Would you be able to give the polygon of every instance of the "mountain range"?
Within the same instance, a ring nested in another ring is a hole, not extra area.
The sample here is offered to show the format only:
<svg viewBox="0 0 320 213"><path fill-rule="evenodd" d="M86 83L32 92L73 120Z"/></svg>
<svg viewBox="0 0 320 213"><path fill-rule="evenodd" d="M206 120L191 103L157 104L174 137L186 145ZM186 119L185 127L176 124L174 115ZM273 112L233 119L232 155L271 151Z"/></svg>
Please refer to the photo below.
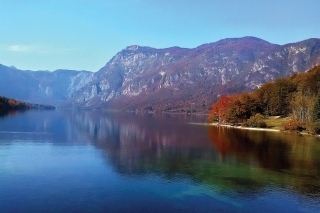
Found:
<svg viewBox="0 0 320 213"><path fill-rule="evenodd" d="M1 77L0 82L0 95L31 102L58 105L66 107L100 108L137 111L135 110L152 111L185 112L206 112L214 100L222 94L227 94L253 90L266 82L300 72L304 72L320 63L320 39L309 39L299 42L282 45L276 45L255 37L238 38L226 39L196 47L191 49L176 47L160 49L135 45L127 47L119 52L103 67L98 71L94 73L83 71L58 70L54 72L40 71L42 72L23 71L8 67L0 66Z"/></svg>
<svg viewBox="0 0 320 213"><path fill-rule="evenodd" d="M1 75L0 80L0 96L8 97L31 103L37 103L49 105L59 106L69 99L76 90L83 87L86 83L90 82L91 77L93 73L86 71L64 70L57 70L52 72L48 71L38 71L20 70L12 66L8 67L0 64L0 71Z"/></svg>

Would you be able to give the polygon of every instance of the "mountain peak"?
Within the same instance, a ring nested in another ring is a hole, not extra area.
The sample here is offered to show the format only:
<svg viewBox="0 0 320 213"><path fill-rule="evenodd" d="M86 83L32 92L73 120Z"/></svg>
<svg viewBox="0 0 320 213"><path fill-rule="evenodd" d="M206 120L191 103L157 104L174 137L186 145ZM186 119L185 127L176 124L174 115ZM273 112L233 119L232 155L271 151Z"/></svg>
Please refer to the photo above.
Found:
<svg viewBox="0 0 320 213"><path fill-rule="evenodd" d="M283 45L272 44L262 39L250 36L239 38L229 38L190 49L177 47L172 47L161 49L145 46L131 45L117 53L105 66L95 73L83 73L79 75L70 71L56 72L45 74L37 72L31 73L27 72L22 75L7 67L0 66L1 77L0 82L0 92L9 97L17 98L30 101L29 94L35 94L32 98L40 103L39 98L43 98L44 101L54 97L58 104L67 99L69 106L91 108L102 108L130 110L165 111L176 112L201 111L205 112L218 95L249 91L258 87L266 82L295 73L302 72L320 63L320 39L311 39L295 43Z"/></svg>
<svg viewBox="0 0 320 213"><path fill-rule="evenodd" d="M147 46L131 45L129 46L128 46L119 53L131 53L129 54L133 53L142 52L153 50L155 49Z"/></svg>
<svg viewBox="0 0 320 213"><path fill-rule="evenodd" d="M132 45L127 47L126 48L125 50L135 51L139 49L141 47L137 45Z"/></svg>
<svg viewBox="0 0 320 213"><path fill-rule="evenodd" d="M247 37L233 38L227 38L216 41L216 42L204 44L198 47L200 49L205 49L203 50L211 49L213 49L212 48L216 50L220 49L224 51L224 50L228 49L233 51L240 50L249 50L249 49L253 51L262 51L266 49L272 49L275 47L280 46L269 42L262 39L250 36L245 36Z"/></svg>
<svg viewBox="0 0 320 213"><path fill-rule="evenodd" d="M218 46L233 45L252 45L265 46L269 46L274 45L269 42L259 38L250 36L245 36L247 37L233 38L228 38L222 39L216 42L212 43Z"/></svg>
<svg viewBox="0 0 320 213"><path fill-rule="evenodd" d="M231 38L227 38L219 40L216 42L213 43L223 43L221 44L228 43L242 43L246 42L247 44L247 42L254 43L262 43L270 45L271 43L267 41L260 38L255 37L251 36L244 36L246 37Z"/></svg>
<svg viewBox="0 0 320 213"><path fill-rule="evenodd" d="M308 48L301 48L296 42L290 50L284 45L272 44L262 39L250 36L239 38L229 38L195 48L190 49L175 47L160 49L144 46L132 45L118 53L107 65L94 75L91 81L87 85L76 92L70 102L80 107L91 107L130 110L145 110L185 112L189 110L201 110L206 111L209 103L213 102L217 95L233 93L252 90L264 83L290 74L305 71L320 62L319 44L310 42Z"/></svg>

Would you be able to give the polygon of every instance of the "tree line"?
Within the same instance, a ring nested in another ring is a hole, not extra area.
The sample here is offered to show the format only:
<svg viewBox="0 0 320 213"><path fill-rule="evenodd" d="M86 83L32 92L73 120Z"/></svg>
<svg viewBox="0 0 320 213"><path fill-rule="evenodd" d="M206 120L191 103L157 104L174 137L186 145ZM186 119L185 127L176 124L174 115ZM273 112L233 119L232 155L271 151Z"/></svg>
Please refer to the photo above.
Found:
<svg viewBox="0 0 320 213"><path fill-rule="evenodd" d="M0 96L0 112L5 112L13 110L18 110L37 109L43 109L50 110L55 109L55 107L47 105L35 104L28 103L20 101L13 99L5 98L7 97Z"/></svg>
<svg viewBox="0 0 320 213"><path fill-rule="evenodd" d="M272 116L276 116L289 117L290 119L284 125L284 130L306 130L311 133L320 133L320 66L316 66L307 72L303 73L295 74L286 78L281 78L277 79L273 82L269 82L262 85L262 86L250 93L246 93L227 95L221 95L212 106L209 112L208 120L212 122L226 123L236 125L240 124L250 126L266 127L266 126L262 118Z"/></svg>
<svg viewBox="0 0 320 213"><path fill-rule="evenodd" d="M0 96L0 111L17 110L23 110L28 109L32 106L30 104L23 102L12 99L11 99L4 97Z"/></svg>

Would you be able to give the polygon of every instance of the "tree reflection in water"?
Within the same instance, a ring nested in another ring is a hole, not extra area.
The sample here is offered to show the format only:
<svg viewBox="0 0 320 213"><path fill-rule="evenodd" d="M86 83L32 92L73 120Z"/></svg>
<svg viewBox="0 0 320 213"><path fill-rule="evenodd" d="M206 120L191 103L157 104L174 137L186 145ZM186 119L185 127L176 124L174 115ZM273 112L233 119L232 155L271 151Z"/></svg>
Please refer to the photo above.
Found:
<svg viewBox="0 0 320 213"><path fill-rule="evenodd" d="M191 179L221 192L243 193L254 194L268 187L276 186L291 190L309 196L320 196L320 147L318 139L291 134L241 130L237 129L209 126L210 127L190 125L189 122L201 121L201 118L193 118L180 115L152 115L144 114L140 115L116 113L112 114L103 114L95 112L85 112L73 115L70 119L82 132L86 132L95 146L104 151L106 158L120 174L132 176L141 176L155 174L168 178L168 180L182 177Z"/></svg>

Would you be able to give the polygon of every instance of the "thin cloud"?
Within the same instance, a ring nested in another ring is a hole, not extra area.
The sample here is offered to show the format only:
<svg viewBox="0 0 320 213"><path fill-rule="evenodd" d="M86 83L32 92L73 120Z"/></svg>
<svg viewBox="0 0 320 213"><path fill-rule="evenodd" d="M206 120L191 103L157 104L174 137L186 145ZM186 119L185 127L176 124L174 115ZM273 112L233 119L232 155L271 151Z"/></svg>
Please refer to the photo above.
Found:
<svg viewBox="0 0 320 213"><path fill-rule="evenodd" d="M36 50L37 49L36 46L32 45L12 45L7 48L8 51L17 52L31 52Z"/></svg>
<svg viewBox="0 0 320 213"><path fill-rule="evenodd" d="M31 45L21 45L15 44L17 45L13 45L7 46L4 48L0 46L0 50L3 50L13 52L19 52L32 53L49 54L66 53L73 52L76 50L73 48L61 48L54 46L51 45L47 46L39 45L35 44Z"/></svg>

